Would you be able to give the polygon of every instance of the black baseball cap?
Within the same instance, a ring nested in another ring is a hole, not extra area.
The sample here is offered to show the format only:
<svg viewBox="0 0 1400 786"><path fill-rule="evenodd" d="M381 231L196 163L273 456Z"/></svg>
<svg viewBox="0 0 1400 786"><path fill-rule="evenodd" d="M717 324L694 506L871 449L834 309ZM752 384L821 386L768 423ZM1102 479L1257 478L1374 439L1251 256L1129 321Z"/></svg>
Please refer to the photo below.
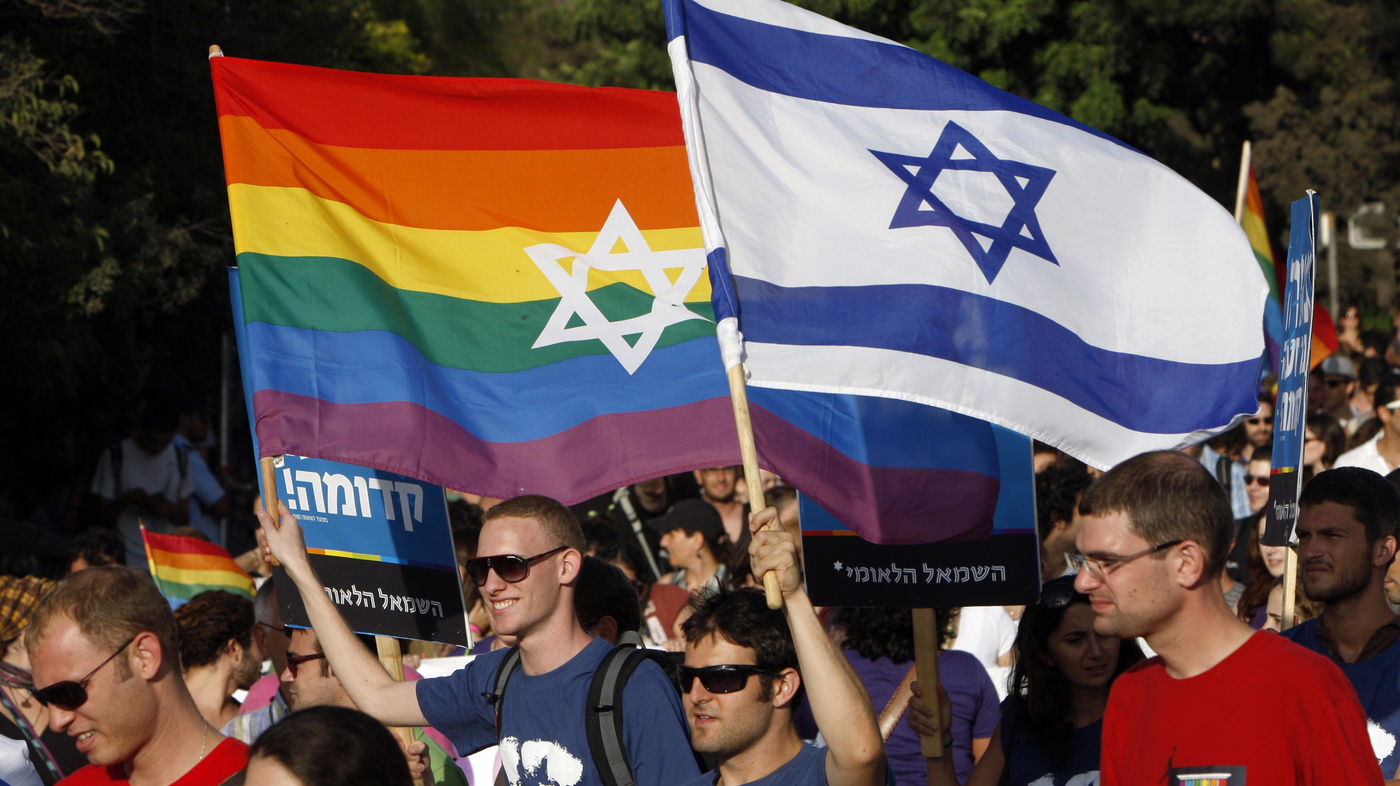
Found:
<svg viewBox="0 0 1400 786"><path fill-rule="evenodd" d="M701 532L709 543L717 542L724 531L723 521L717 509L706 501L695 499L688 499L677 502L665 515L647 520L647 526L662 534L679 529L688 533Z"/></svg>

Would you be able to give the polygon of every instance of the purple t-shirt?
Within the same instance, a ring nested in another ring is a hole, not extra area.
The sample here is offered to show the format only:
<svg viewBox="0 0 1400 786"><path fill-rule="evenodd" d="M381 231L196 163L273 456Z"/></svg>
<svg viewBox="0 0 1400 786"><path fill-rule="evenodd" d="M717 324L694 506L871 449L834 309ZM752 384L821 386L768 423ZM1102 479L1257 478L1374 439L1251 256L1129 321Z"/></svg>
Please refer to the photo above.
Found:
<svg viewBox="0 0 1400 786"><path fill-rule="evenodd" d="M972 739L990 739L1000 719L999 700L994 684L985 669L975 656L962 651L950 650L941 653L939 659L939 678L951 698L953 717L953 755L959 783L966 782L973 768ZM845 654L868 691L877 715L888 704L913 662L897 664L887 658L871 661L853 650L845 650ZM926 761L922 755L918 737L902 719L886 744L887 760L899 783L923 783L927 776Z"/></svg>

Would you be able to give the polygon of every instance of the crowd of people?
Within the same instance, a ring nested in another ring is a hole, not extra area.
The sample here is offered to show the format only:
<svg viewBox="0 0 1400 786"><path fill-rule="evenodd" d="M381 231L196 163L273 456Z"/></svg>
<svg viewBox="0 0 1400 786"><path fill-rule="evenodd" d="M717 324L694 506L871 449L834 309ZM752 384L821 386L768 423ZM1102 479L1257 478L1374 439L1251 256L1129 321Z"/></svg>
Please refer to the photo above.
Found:
<svg viewBox="0 0 1400 786"><path fill-rule="evenodd" d="M909 609L817 607L804 591L797 492L764 473L765 509L752 511L743 473L724 466L638 483L571 508L539 495L496 501L453 493L449 505L473 648L408 642L403 681L385 671L369 638L353 632L322 589L292 515L257 507L261 545L240 559L259 579L254 599L211 590L171 610L131 545L133 522L211 539L225 494L199 490L207 470L179 407L150 406L133 434L101 455L91 486L111 521L73 537L67 576L0 576L0 785L376 784L851 784L1086 786L1097 784L1383 783L1400 780L1400 570L1394 560L1400 535L1400 403L1397 349L1355 330L1343 314L1343 346L1311 374L1296 541L1297 599L1286 621L1283 599L1291 547L1262 545L1272 460L1273 396L1266 382L1255 415L1224 435L1185 451L1145 453L1102 473L1041 444L1034 458L1043 586L1028 606L938 610L939 684L919 685L914 664L914 616ZM422 678L414 668L430 658L464 655L468 665L441 677ZM286 627L277 600L299 594L312 627ZM770 610L760 587L769 570L777 575L784 605ZM485 775L465 758L484 753L492 762ZM930 739L946 752L925 757Z"/></svg>

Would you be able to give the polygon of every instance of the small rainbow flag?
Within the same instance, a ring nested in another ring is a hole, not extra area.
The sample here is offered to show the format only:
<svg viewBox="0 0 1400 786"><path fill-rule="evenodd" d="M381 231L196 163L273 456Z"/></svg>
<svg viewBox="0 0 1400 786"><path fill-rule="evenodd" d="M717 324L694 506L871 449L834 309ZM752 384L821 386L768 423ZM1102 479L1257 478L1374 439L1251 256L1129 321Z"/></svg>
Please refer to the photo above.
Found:
<svg viewBox="0 0 1400 786"><path fill-rule="evenodd" d="M1266 226L1261 194L1254 171L1250 144L1245 142L1240 177L1240 195L1237 206L1237 217L1249 240L1258 261L1270 286L1270 297L1266 304L1264 325L1266 346L1271 370L1277 371L1280 364L1284 327L1281 301L1287 274L1286 264L1275 256ZM1310 368L1314 368L1339 347L1334 323L1329 312L1315 301Z"/></svg>
<svg viewBox="0 0 1400 786"><path fill-rule="evenodd" d="M194 538L155 533L141 528L152 576L161 592L169 601L172 608L177 608L200 593L211 590L226 591L252 599L255 591L254 583L247 573L240 568L227 551L218 545Z"/></svg>

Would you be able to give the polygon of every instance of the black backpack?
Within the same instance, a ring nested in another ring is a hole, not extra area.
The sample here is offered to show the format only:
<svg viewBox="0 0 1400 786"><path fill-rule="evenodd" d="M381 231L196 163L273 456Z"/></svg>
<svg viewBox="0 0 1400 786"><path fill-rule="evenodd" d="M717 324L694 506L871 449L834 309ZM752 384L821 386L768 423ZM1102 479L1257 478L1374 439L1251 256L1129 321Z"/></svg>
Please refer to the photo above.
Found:
<svg viewBox="0 0 1400 786"><path fill-rule="evenodd" d="M588 693L586 718L586 735L594 764L606 786L636 786L623 740L623 692L632 675L643 662L652 661L660 667L679 694L684 694L680 684L678 667L683 660L683 654L648 649L641 645L640 636L635 632L624 632L618 644L603 659L593 676ZM502 726L503 698L509 681L520 665L520 653L513 646L495 674L493 691L482 695L493 705L495 725L498 737ZM703 773L714 768L714 763L695 753L697 763Z"/></svg>

